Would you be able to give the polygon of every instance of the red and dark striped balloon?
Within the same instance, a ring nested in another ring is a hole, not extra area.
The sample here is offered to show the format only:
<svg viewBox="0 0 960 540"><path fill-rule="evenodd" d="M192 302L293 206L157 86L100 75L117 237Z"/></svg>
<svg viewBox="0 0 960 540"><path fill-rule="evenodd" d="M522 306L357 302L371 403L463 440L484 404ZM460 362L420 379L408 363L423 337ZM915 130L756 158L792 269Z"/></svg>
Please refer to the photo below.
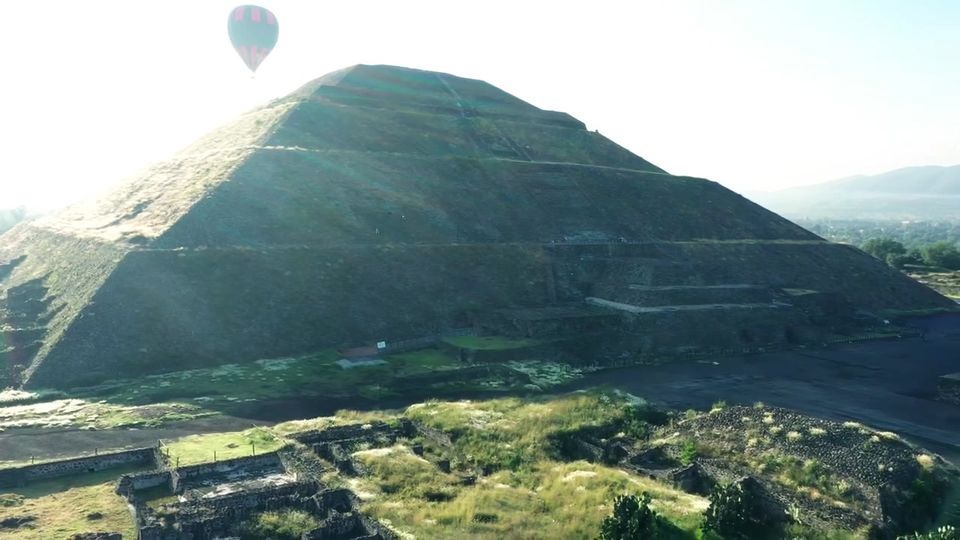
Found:
<svg viewBox="0 0 960 540"><path fill-rule="evenodd" d="M251 5L245 5L234 8L229 16L228 27L229 36L233 46L249 69L254 72L275 46L278 38L278 23L273 13L262 7Z"/></svg>

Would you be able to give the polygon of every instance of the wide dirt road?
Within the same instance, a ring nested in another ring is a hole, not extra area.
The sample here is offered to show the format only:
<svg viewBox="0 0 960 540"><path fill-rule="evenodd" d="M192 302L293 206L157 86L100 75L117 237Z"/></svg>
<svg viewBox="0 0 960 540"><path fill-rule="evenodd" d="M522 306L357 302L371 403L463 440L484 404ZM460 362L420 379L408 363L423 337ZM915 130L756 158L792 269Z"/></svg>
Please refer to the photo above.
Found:
<svg viewBox="0 0 960 540"><path fill-rule="evenodd" d="M925 329L925 338L858 343L817 350L778 352L745 356L719 357L706 362L676 363L660 366L627 368L590 375L576 386L607 385L623 389L639 396L677 408L706 408L718 400L739 404L751 404L758 401L836 420L854 420L882 429L900 433L908 439L960 464L960 407L933 400L939 375L960 372L960 315L942 315L912 322Z"/></svg>

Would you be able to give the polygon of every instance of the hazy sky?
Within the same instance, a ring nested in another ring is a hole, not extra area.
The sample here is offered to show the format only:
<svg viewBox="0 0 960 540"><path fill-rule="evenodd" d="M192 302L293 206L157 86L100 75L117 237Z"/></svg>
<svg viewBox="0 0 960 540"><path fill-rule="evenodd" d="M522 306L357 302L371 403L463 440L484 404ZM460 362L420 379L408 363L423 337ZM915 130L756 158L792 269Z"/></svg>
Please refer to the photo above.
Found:
<svg viewBox="0 0 960 540"><path fill-rule="evenodd" d="M482 1L273 0L260 3L276 13L280 26L280 42L252 80L227 40L226 21L235 1L32 1L3 4L4 31L0 35L4 57L0 104L0 208L23 204L41 208L60 205L104 188L165 157L230 118L332 70L358 63L381 63L443 71L487 81L538 106L568 112L629 149L673 173L708 177L739 191L766 190L913 165L960 164L960 0L838 0Z"/></svg>

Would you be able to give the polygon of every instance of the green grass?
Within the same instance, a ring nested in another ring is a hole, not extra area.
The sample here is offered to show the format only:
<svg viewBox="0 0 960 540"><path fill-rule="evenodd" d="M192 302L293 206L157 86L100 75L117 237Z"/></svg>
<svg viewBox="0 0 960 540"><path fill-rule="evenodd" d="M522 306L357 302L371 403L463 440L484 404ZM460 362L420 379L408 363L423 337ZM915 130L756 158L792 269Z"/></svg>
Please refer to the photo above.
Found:
<svg viewBox="0 0 960 540"><path fill-rule="evenodd" d="M6 494L0 495L0 499L10 504L0 504L0 520L15 516L29 515L37 517L31 528L3 531L2 537L12 539L69 538L78 533L94 531L108 531L121 532L125 538L136 538L136 532L132 517L124 500L114 492L117 477L121 474L141 469L135 468L110 470L38 482L22 488L8 489ZM89 514L103 514L100 519L88 519Z"/></svg>
<svg viewBox="0 0 960 540"><path fill-rule="evenodd" d="M241 540L251 540L267 538L277 540L299 540L303 534L315 529L320 525L320 521L314 516L306 512L294 510L286 510L277 512L265 512L258 515L241 526Z"/></svg>
<svg viewBox="0 0 960 540"><path fill-rule="evenodd" d="M434 465L411 453L406 447L397 446L389 449L357 452L355 456L364 466L368 474L359 480L354 480L351 487L363 493L368 502L363 509L379 518L387 520L397 529L420 537L529 538L584 538L594 536L602 520L610 511L613 499L619 494L649 492L654 497L654 508L692 537L707 503L703 498L682 493L668 486L612 468L583 462L563 463L547 459L531 463L525 471L502 471L484 479L474 486L463 486L454 475L439 473Z"/></svg>
<svg viewBox="0 0 960 540"><path fill-rule="evenodd" d="M246 431L192 435L171 441L166 442L165 449L168 453L171 463L181 466L211 462L253 455L254 449L257 455L278 450L287 443L267 428L253 428Z"/></svg>
<svg viewBox="0 0 960 540"><path fill-rule="evenodd" d="M506 398L474 402L449 402L431 401L408 408L406 415L425 424L454 434L456 449L460 457L481 466L514 469L552 457L554 452L551 436L562 432L624 420L624 402L601 393L576 393L556 398L528 399Z"/></svg>
<svg viewBox="0 0 960 540"><path fill-rule="evenodd" d="M152 375L139 379L114 380L82 391L84 397L108 400L113 403L144 404L178 401L208 408L221 408L253 400L283 399L291 396L320 395L331 397L357 395L364 386L375 380L388 387L391 379L442 369L459 367L459 362L452 356L436 349L425 349L384 357L387 363L343 369L336 363L339 357L334 350L301 357L263 360L242 364L226 364L216 367Z"/></svg>
<svg viewBox="0 0 960 540"><path fill-rule="evenodd" d="M584 538L595 537L603 518L610 513L614 498L621 494L639 494L644 491L651 493L655 509L686 533L680 537L692 538L707 503L705 499L680 492L665 485L612 468L582 462L564 463L548 460L538 462L522 477L510 471L504 471L484 479L475 486L466 487L456 483L446 475L438 475L430 465L392 454L364 457L364 463L372 473L367 485L361 483L359 487L372 489L372 499L363 509L381 519L387 520L398 530L426 538ZM407 485L411 482L423 482L427 489L393 488Z"/></svg>
<svg viewBox="0 0 960 540"><path fill-rule="evenodd" d="M540 345L540 341L529 339L517 339L500 336L458 336L443 338L444 342L457 347L465 349L478 350L506 350L530 347Z"/></svg>

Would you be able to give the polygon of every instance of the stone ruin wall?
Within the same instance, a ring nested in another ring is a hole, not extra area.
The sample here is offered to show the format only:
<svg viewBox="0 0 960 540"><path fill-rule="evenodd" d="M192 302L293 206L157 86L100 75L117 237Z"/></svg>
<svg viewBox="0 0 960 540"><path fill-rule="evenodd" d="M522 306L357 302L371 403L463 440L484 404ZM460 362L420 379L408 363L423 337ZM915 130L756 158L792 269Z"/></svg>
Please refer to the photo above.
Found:
<svg viewBox="0 0 960 540"><path fill-rule="evenodd" d="M35 481L65 476L75 475L133 465L148 465L156 468L162 460L156 448L150 447L102 454L94 456L55 461L0 470L0 487L11 487L22 486Z"/></svg>

